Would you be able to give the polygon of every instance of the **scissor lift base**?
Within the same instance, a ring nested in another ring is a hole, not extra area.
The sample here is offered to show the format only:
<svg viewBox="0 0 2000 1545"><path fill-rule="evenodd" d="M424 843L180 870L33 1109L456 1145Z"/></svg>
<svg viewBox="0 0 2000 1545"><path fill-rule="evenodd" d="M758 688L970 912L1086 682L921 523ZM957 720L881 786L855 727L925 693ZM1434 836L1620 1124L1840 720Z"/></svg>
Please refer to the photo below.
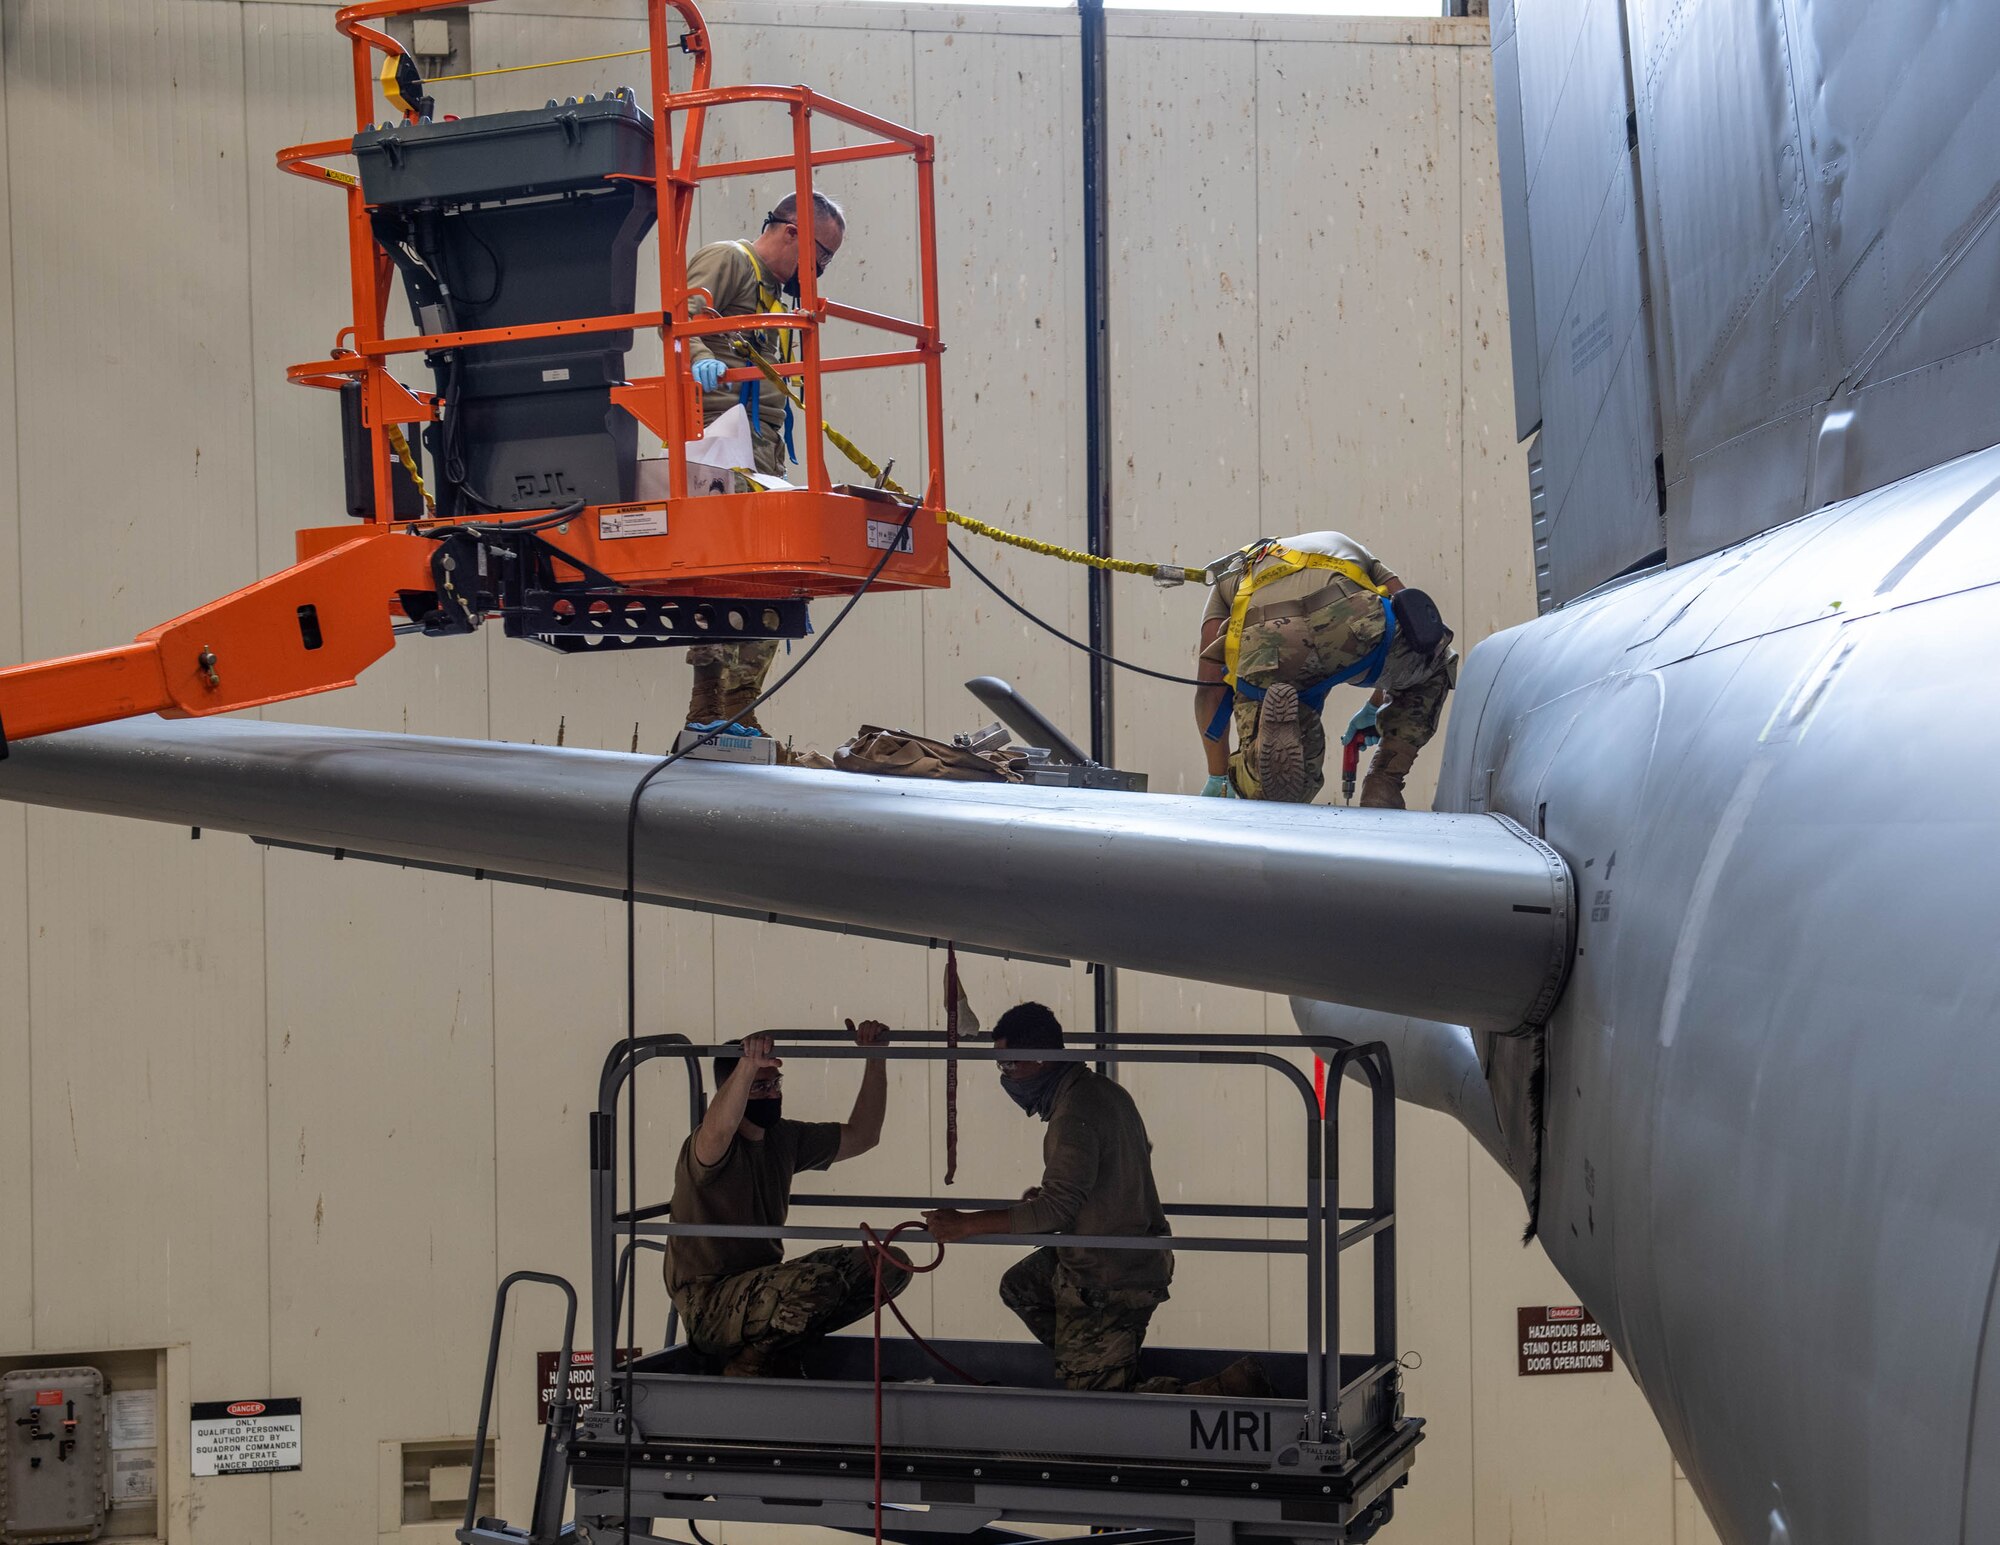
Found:
<svg viewBox="0 0 2000 1545"><path fill-rule="evenodd" d="M1279 1394L1266 1400L1068 1391L1050 1387L1048 1352L1014 1343L940 1342L939 1352L970 1371L1005 1382L979 1387L930 1380L937 1371L914 1345L897 1339L883 1344L884 1503L897 1510L889 1533L969 1536L1001 1523L1050 1522L1162 1530L1207 1545L1243 1538L1360 1542L1371 1538L1393 1511L1389 1492L1410 1470L1422 1423L1406 1417L1365 1358L1342 1358L1342 1442L1305 1443L1305 1358L1297 1354L1258 1354ZM632 1517L798 1523L854 1530L872 1530L874 1401L870 1339L839 1335L817 1349L804 1380L724 1379L686 1347L642 1359L632 1377L637 1424L629 1450ZM578 1520L614 1521L624 1515L628 1441L609 1412L586 1411L570 1454ZM1141 1374L1199 1378L1234 1360L1232 1352L1163 1348L1146 1353Z"/></svg>

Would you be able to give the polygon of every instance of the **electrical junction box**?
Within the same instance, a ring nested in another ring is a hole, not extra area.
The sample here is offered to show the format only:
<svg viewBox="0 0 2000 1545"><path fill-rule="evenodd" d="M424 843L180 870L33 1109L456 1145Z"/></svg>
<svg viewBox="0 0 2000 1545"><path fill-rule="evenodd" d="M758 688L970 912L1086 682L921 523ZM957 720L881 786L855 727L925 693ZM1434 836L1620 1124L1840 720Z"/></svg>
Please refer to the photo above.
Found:
<svg viewBox="0 0 2000 1545"><path fill-rule="evenodd" d="M100 1538L108 1512L105 1383L102 1371L91 1366L19 1368L0 1376L0 1545L42 1545L46 1542L88 1541Z"/></svg>

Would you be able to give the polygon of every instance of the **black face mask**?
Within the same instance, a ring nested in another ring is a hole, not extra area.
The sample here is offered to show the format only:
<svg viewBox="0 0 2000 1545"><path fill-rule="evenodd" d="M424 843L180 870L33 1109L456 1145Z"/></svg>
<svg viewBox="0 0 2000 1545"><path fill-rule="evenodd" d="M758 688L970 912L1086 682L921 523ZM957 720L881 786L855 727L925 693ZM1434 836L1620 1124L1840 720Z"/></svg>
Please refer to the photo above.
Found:
<svg viewBox="0 0 2000 1545"><path fill-rule="evenodd" d="M768 1131L778 1122L782 1114L783 1099L781 1094L775 1096L749 1099L746 1103L745 1118L756 1125Z"/></svg>
<svg viewBox="0 0 2000 1545"><path fill-rule="evenodd" d="M1051 1109L1056 1085L1070 1065L1063 1063L1052 1063L1046 1065L1037 1073L1023 1079L1002 1076L1002 1089L1026 1114L1048 1120Z"/></svg>
<svg viewBox="0 0 2000 1545"><path fill-rule="evenodd" d="M796 307L802 298L802 293L799 279L796 272L793 277L782 282L781 289L784 296Z"/></svg>

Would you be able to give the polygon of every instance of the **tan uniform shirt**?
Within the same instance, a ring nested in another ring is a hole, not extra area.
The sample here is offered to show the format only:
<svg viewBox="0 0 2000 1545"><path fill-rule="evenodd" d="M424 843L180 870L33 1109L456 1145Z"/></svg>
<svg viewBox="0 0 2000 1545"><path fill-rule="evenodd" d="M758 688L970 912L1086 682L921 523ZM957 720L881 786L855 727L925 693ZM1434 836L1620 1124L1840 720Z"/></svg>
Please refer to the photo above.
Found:
<svg viewBox="0 0 2000 1545"><path fill-rule="evenodd" d="M722 242L701 247L688 262L688 287L706 289L713 298L715 315L738 315L762 312L783 304L781 292L767 271L760 284L759 266L742 243ZM781 361L789 334L785 330L767 329L739 334L706 335L690 341L691 358L714 357L732 369L750 363L749 358L735 347L734 339L745 339L770 362ZM776 441L782 431L784 395L767 380L759 380L757 423L752 427L759 440ZM704 420L710 422L741 400L740 382L724 382L718 389L703 393ZM690 300L690 316L705 314L698 298Z"/></svg>
<svg viewBox="0 0 2000 1545"><path fill-rule="evenodd" d="M1160 1204L1150 1161L1150 1140L1134 1101L1123 1087L1079 1062L1057 1087L1044 1141L1045 1168L1037 1196L1010 1209L1009 1231L1020 1233L1063 1233L1110 1236L1167 1236L1172 1233ZM1082 1284L1115 1288L1165 1288L1173 1274L1173 1255L1166 1251L1059 1249L1058 1259Z"/></svg>
<svg viewBox="0 0 2000 1545"><path fill-rule="evenodd" d="M1335 557L1354 563L1371 577L1377 585L1385 585L1399 577L1355 539L1336 531L1319 531L1280 539L1278 545L1300 552ZM1330 585L1352 588L1344 578L1324 570L1307 569L1273 581L1254 592L1256 608L1280 608L1288 603L1303 604ZM1229 575L1211 590L1203 619L1228 619L1242 575ZM1221 662L1225 640L1221 635L1203 652L1203 657ZM1268 558L1253 567L1276 561Z"/></svg>
<svg viewBox="0 0 2000 1545"><path fill-rule="evenodd" d="M674 1223L783 1226L788 1216L792 1178L797 1171L825 1169L837 1158L842 1129L840 1123L805 1123L780 1118L758 1142L735 1135L719 1164L702 1166L695 1156L692 1137L685 1141L677 1159L670 1215ZM670 1294L692 1282L778 1264L784 1257L783 1241L775 1239L674 1236L669 1242L666 1277Z"/></svg>

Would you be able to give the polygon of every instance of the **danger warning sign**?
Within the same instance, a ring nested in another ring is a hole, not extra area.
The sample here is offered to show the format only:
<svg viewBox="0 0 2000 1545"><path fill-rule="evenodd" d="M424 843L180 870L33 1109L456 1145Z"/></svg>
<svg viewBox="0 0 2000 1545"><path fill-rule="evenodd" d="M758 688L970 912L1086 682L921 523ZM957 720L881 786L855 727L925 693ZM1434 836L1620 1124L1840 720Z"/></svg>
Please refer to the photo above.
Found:
<svg viewBox="0 0 2000 1545"><path fill-rule="evenodd" d="M1520 1307L1517 1311L1518 1333L1518 1374L1522 1376L1554 1374L1610 1372L1614 1364L1611 1344L1602 1327L1589 1317L1581 1305Z"/></svg>
<svg viewBox="0 0 2000 1545"><path fill-rule="evenodd" d="M268 1397L233 1401L193 1402L190 1409L192 1475L213 1476L299 1470L302 1465L301 1400L296 1397Z"/></svg>
<svg viewBox="0 0 2000 1545"><path fill-rule="evenodd" d="M595 1396L594 1351L590 1349L574 1349L569 1370L570 1400L581 1408L591 1405ZM537 1352L537 1421L546 1426L557 1389L557 1366L561 1358L560 1351ZM628 1347L618 1352L618 1364L621 1368L639 1353Z"/></svg>

